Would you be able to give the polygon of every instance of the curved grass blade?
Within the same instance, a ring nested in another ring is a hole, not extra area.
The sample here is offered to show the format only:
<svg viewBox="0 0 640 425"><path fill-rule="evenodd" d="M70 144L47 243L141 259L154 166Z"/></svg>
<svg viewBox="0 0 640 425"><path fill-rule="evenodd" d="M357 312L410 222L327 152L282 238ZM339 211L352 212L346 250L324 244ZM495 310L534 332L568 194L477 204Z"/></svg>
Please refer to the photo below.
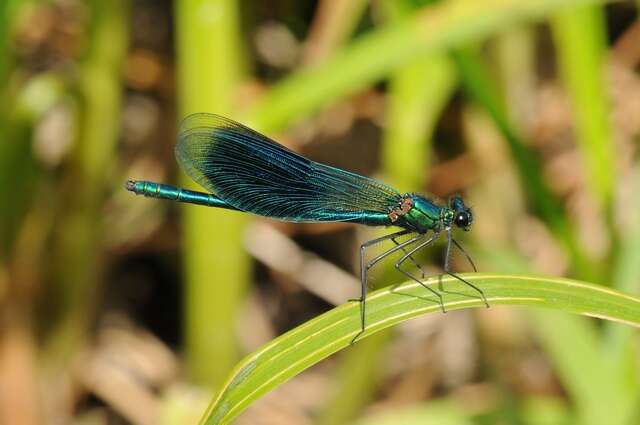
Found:
<svg viewBox="0 0 640 425"><path fill-rule="evenodd" d="M216 399L209 407L200 423L208 425L227 423L239 414L252 402L267 392L314 364L347 346L360 327L358 303L349 303L338 307L282 335L247 357L238 365ZM499 305L522 305L534 307L542 307L620 322L640 327L640 299L602 286L564 278L480 273L460 275L484 291L489 302L494 308ZM398 323L422 314L441 311L437 300L428 297L425 290L416 283L406 283L394 289L388 287L372 293L367 302L367 330L362 338ZM477 298L465 285L450 277L433 277L426 282L431 285L437 285L440 280L447 290L443 300L448 311L453 310L484 306L483 300Z"/></svg>

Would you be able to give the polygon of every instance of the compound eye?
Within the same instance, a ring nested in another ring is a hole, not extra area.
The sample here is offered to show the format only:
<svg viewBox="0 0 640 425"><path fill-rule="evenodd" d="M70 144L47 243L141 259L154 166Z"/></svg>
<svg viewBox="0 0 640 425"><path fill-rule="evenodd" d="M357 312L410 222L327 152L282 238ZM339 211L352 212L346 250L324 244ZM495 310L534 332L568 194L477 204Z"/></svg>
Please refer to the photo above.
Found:
<svg viewBox="0 0 640 425"><path fill-rule="evenodd" d="M454 223L459 227L463 228L468 226L470 221L468 214L465 212L461 212L457 213L454 219Z"/></svg>

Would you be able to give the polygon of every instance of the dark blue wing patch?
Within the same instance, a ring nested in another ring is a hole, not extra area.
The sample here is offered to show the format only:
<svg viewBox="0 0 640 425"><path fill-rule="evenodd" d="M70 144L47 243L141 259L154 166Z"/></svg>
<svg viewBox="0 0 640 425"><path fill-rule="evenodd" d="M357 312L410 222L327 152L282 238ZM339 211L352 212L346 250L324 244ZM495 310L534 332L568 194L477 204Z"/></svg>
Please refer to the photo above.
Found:
<svg viewBox="0 0 640 425"><path fill-rule="evenodd" d="M385 215L401 201L401 195L396 190L378 181L333 167L317 163L301 156L259 133L231 120L212 114L200 113L188 116L182 123L176 148L177 160L185 172L198 183L237 209L268 217L298 222L339 221L362 221L368 217Z"/></svg>

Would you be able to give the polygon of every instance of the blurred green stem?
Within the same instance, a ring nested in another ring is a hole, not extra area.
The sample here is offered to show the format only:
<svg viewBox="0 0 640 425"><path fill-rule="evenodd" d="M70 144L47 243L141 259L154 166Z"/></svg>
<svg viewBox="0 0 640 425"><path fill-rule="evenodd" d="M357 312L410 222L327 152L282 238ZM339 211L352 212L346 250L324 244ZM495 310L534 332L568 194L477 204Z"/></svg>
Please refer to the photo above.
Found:
<svg viewBox="0 0 640 425"><path fill-rule="evenodd" d="M305 48L302 61L306 65L316 65L324 61L333 54L336 49L343 44L346 39L351 36L357 25L360 21L369 1L365 0L321 0L318 4L309 35L305 43Z"/></svg>
<svg viewBox="0 0 640 425"><path fill-rule="evenodd" d="M250 112L251 125L267 132L276 131L283 128L286 124L301 118L317 109L370 85L407 63L415 61L419 57L435 53L472 40L478 40L523 20L539 19L549 12L564 6L599 3L605 0L487 0L480 2L473 0L449 0L418 11L410 17L363 35L335 54L325 63L312 68L306 68L295 73L273 87Z"/></svg>
<svg viewBox="0 0 640 425"><path fill-rule="evenodd" d="M399 69L391 76L388 103L387 125L384 135L382 158L383 169L388 179L394 186L407 191L424 189L425 184L431 164L432 142L431 138L438 120L456 85L457 79L455 69L448 57L440 55L434 55L409 64Z"/></svg>
<svg viewBox="0 0 640 425"><path fill-rule="evenodd" d="M554 196L542 178L541 167L535 158L534 153L527 148L509 121L507 114L496 83L490 76L478 53L473 48L457 49L453 55L459 70L463 86L470 96L482 106L491 117L502 134L509 147L510 151L520 173L523 184L527 187L532 206L547 222L560 229L566 228L563 216L563 207Z"/></svg>
<svg viewBox="0 0 640 425"><path fill-rule="evenodd" d="M21 160L29 154L30 147L27 138L16 137L17 132L10 128L13 93L10 93L10 78L14 60L14 53L12 47L12 19L19 4L24 3L18 0L8 0L0 3L0 195L4 199L10 199L16 180L20 181L21 174L19 171L29 167L18 167L26 162ZM9 246L17 226L17 220L22 212L22 203L19 195L22 188L18 188L18 199L15 199L10 208L2 208L0 212L0 263L5 262L10 252Z"/></svg>
<svg viewBox="0 0 640 425"><path fill-rule="evenodd" d="M603 345L608 359L607 363L611 368L611 374L619 379L622 387L620 393L631 409L640 400L640 371L638 365L638 358L639 350L637 342L638 331L623 326L606 323L605 326L604 341ZM636 213L627 215L628 220L622 226L620 249L613 270L613 280L615 289L636 295L640 293L640 282L638 278L640 274L640 223L636 218ZM631 186L631 201L624 204L631 211L638 211L640 207L640 163L638 163L630 174Z"/></svg>
<svg viewBox="0 0 640 425"><path fill-rule="evenodd" d="M581 425L625 425L634 404L628 405L626 397L621 396L620 391L623 387L621 377L611 373L604 355L605 349L601 336L593 321L583 317L571 316L552 310L531 309L528 315L533 329L540 340L562 384L575 406ZM505 251L493 248L483 251L481 261L492 267L498 267L511 273L527 273L531 271L527 258L517 254L513 249ZM608 405L607 409L601 408Z"/></svg>
<svg viewBox="0 0 640 425"><path fill-rule="evenodd" d="M555 370L574 402L581 425L626 425L634 404L629 405L627 398L623 396L620 377L612 375L604 360L600 335L593 322L581 317L571 316L554 311L544 311L536 310L531 312L532 321L546 351L549 355ZM604 410L601 406L608 406Z"/></svg>
<svg viewBox="0 0 640 425"><path fill-rule="evenodd" d="M508 117L519 134L524 134L531 120L531 115L535 112L537 91L536 82L536 33L534 27L530 25L521 25L506 32L498 37L497 44L497 51L500 70L500 81L505 95Z"/></svg>
<svg viewBox="0 0 640 425"><path fill-rule="evenodd" d="M34 425L42 422L41 395L38 379L37 350L34 321L34 299L41 279L42 267L38 267L42 258L44 242L50 234L45 220L38 220L44 216L50 217L49 210L33 207L33 201L39 194L35 188L40 169L33 155L32 142L32 132L34 123L51 104L46 100L57 100L60 93L58 80L41 74L28 80L15 69L14 49L16 45L13 35L15 18L31 0L8 0L0 3L0 199L4 200L0 209L0 338L0 395L0 423L18 423L26 425ZM37 220L29 220L28 215L35 216ZM37 101L29 103L27 99Z"/></svg>
<svg viewBox="0 0 640 425"><path fill-rule="evenodd" d="M13 53L11 46L12 37L11 36L12 30L13 16L20 6L22 6L29 2L26 0L5 0L0 5L0 90L4 90L8 84L8 81L12 64L14 60ZM2 99L3 104L8 99Z"/></svg>
<svg viewBox="0 0 640 425"><path fill-rule="evenodd" d="M236 317L248 283L250 263L242 247L242 237L246 218L239 213L194 206L183 206L183 259L186 279L185 322L187 365L191 379L213 387L222 381L238 358L236 335ZM240 76L241 53L239 38L239 2L235 0L179 0L176 5L176 15L179 87L180 91L179 107L181 117L196 112L213 112L228 116L232 110L233 95ZM194 186L190 179L182 179L185 186Z"/></svg>
<svg viewBox="0 0 640 425"><path fill-rule="evenodd" d="M605 21L602 7L593 5L564 9L552 17L551 22L561 74L572 103L576 132L576 141L583 158L583 169L587 179L587 185L604 210L610 212L614 190L616 170L615 161L615 150L610 127L610 102L605 91L605 54L606 36Z"/></svg>
<svg viewBox="0 0 640 425"><path fill-rule="evenodd" d="M575 275L588 280L598 280L595 267L585 257L576 240L574 227L567 219L566 213L562 204L553 193L543 178L542 168L534 153L525 144L509 120L496 83L489 75L477 52L470 48L456 50L453 55L457 64L463 85L467 91L490 115L506 141L518 171L533 211L539 215L550 227L556 237L562 242L569 253L572 261L573 271Z"/></svg>
<svg viewBox="0 0 640 425"><path fill-rule="evenodd" d="M101 216L105 195L105 188L111 186L111 181L116 165L115 156L120 129L121 93L121 75L128 46L129 14L129 2L125 0L115 0L107 3L97 0L89 0L89 6L92 22L88 49L82 65L79 88L82 102L80 132L74 156L74 163L66 182L68 197L62 204L64 219L57 230L59 265L56 275L61 288L58 295L62 316L49 342L63 361L72 354L87 329L94 312L97 293L101 284L101 241L105 230L101 226Z"/></svg>
<svg viewBox="0 0 640 425"><path fill-rule="evenodd" d="M10 66L13 58L12 58L10 46L10 29L9 24L11 21L10 17L11 15L11 2L5 1L0 6L0 90L5 91L8 81ZM2 103L6 102L6 98L2 97Z"/></svg>

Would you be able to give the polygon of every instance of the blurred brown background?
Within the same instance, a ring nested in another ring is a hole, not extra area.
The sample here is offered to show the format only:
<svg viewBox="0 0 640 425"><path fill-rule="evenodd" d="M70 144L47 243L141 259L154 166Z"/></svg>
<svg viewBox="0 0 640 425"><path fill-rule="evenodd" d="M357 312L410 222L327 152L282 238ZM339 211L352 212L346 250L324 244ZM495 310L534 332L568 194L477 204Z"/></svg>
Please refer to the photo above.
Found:
<svg viewBox="0 0 640 425"><path fill-rule="evenodd" d="M132 196L122 188L127 177L196 187L177 169L173 151L178 120L192 112L215 112L243 122L317 161L380 178L400 189L445 197L461 192L473 207L476 220L471 232L460 237L482 272L533 273L573 277L637 294L640 282L640 172L638 156L640 121L640 26L635 2L504 0L371 0L269 1L198 0L2 0L0 12L0 424L194 424L238 360L266 342L357 294L357 246L379 233L347 224L287 224L235 213ZM308 370L253 404L237 421L241 424L640 424L640 391L637 332L619 325L547 311L498 307L425 316L369 338ZM440 245L420 257L431 274L441 271L442 255ZM400 282L402 276L380 269L373 280L376 286ZM456 270L468 270L465 261L455 261Z"/></svg>

